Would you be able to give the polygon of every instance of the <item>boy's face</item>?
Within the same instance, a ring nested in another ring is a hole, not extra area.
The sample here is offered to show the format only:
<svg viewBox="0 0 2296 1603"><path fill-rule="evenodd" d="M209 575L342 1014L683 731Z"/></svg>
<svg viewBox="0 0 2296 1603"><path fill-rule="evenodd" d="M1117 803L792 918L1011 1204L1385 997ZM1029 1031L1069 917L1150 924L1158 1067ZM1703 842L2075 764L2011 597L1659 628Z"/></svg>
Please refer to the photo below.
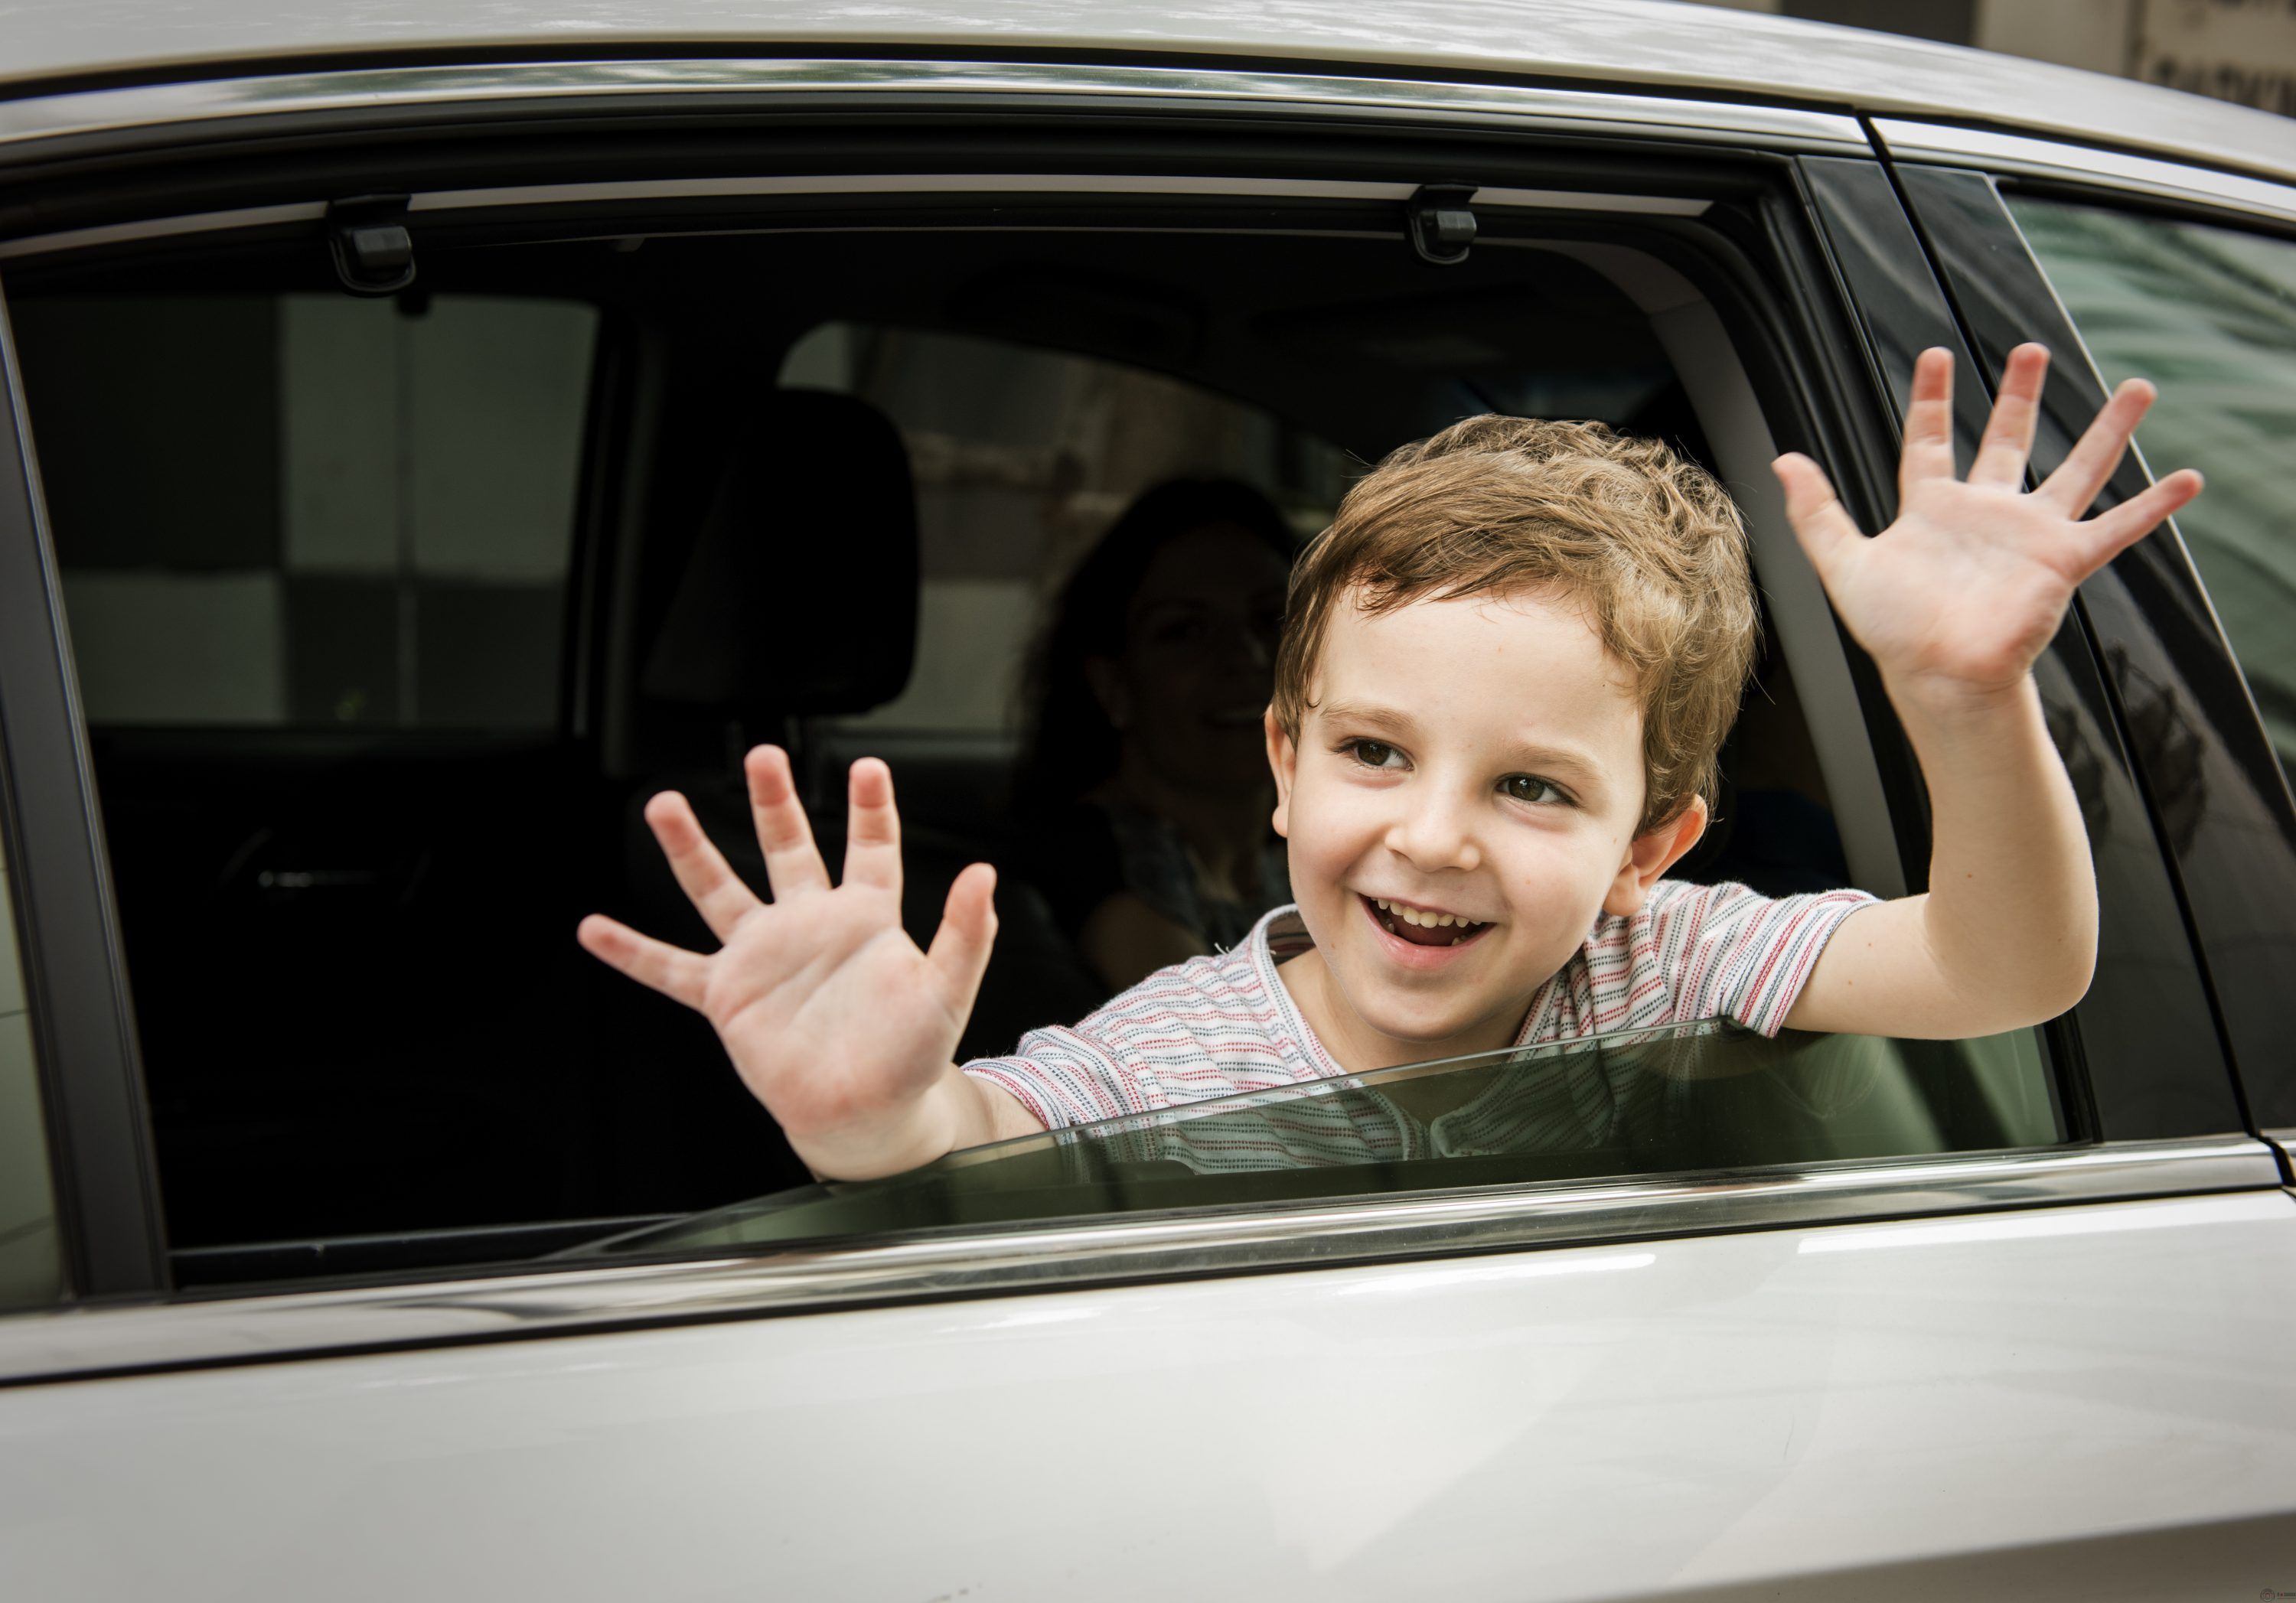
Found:
<svg viewBox="0 0 2296 1603"><path fill-rule="evenodd" d="M1535 594L1414 601L1374 617L1342 600L1330 621L1296 744L1268 717L1269 755L1279 789L1275 826L1288 840L1292 884L1315 947L1283 970L1310 1023L1348 1068L1368 1068L1500 1048L1512 1043L1531 995L1583 943L1599 910L1630 914L1664 869L1694 843L1705 822L1703 804L1644 836L1635 834L1644 800L1641 713L1631 681L1574 602Z"/></svg>

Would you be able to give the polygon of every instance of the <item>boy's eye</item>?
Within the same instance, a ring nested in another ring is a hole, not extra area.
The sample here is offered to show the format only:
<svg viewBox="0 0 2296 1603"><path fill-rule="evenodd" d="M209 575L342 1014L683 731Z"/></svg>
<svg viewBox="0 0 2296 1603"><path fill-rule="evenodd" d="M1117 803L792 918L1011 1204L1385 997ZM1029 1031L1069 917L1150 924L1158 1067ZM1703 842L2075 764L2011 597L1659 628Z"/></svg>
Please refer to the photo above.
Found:
<svg viewBox="0 0 2296 1603"><path fill-rule="evenodd" d="M1374 740L1353 740L1342 743L1340 749L1367 767L1383 769L1400 765L1401 754L1393 747Z"/></svg>
<svg viewBox="0 0 2296 1603"><path fill-rule="evenodd" d="M1567 803L1570 799L1560 788L1547 781L1530 775L1513 775L1500 781L1501 791L1513 799L1531 804Z"/></svg>

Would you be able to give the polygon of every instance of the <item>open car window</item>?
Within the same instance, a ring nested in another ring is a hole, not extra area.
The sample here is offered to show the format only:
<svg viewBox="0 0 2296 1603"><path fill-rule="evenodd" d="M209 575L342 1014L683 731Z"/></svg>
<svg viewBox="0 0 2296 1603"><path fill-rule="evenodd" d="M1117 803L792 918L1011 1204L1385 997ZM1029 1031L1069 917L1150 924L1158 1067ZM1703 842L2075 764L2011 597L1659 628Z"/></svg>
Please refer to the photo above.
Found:
<svg viewBox="0 0 2296 1603"><path fill-rule="evenodd" d="M889 209L881 232L777 211L736 228L584 216L504 243L495 219L424 239L422 293L372 301L338 295L307 240L138 243L11 266L9 306L28 334L26 399L46 473L148 1093L171 1275L179 1288L512 1262L737 1204L791 1239L986 1219L1355 1193L2022 1147L2063 1140L2052 1074L2080 1125L2079 1068L2034 1035L1977 1045L1773 1045L1693 1032L1677 1046L1718 1071L1654 1068L1617 1043L1189 1108L1150 1127L1074 1132L958 1157L906 1181L818 1190L703 1021L594 963L570 937L591 911L693 950L711 945L642 820L648 797L677 789L738 873L764 874L733 753L757 740L785 744L832 863L849 759L887 758L900 787L907 933L928 945L955 875L977 860L997 865L999 932L960 1059L1005 1053L1029 1030L1084 1018L1118 986L1078 950L1095 880L1057 826L1098 776L1052 784L1027 762L1035 724L1013 692L1082 557L1159 481L1201 476L1249 486L1295 537L1323 524L1351 477L1396 446L1482 411L1590 418L1672 442L1745 496L1764 600L1765 659L1726 751L1718 822L1676 877L1763 892L1903 889L1893 797L1837 628L1792 546L1766 465L1781 445L1815 443L1775 375L1791 344L1726 291L1740 257L1717 196L1663 210L1492 212L1470 259L1433 273L1371 208L1338 231L1314 197L1244 217L1176 200L1163 225L1112 227L1068 200L1034 212ZM1342 1121L1338 1144L1275 1144L1271 1163L1211 1164L1230 1120ZM1459 1110L1534 1094L1580 1100L1497 1144ZM1081 1200L1062 1165L1122 1165L1124 1201ZM710 1250L700 1223L671 1226L643 1250ZM87 372L135 373L119 405ZM145 473L113 473L123 429Z"/></svg>
<svg viewBox="0 0 2296 1603"><path fill-rule="evenodd" d="M1950 1043L1790 1032L1774 1040L1710 1020L1336 1077L1089 1124L961 1151L911 1173L868 1182L816 1183L577 1249L572 1255L685 1254L999 1223L1445 1190L1464 1188L2053 1145L2066 1138L2052 1083L2030 1031Z"/></svg>

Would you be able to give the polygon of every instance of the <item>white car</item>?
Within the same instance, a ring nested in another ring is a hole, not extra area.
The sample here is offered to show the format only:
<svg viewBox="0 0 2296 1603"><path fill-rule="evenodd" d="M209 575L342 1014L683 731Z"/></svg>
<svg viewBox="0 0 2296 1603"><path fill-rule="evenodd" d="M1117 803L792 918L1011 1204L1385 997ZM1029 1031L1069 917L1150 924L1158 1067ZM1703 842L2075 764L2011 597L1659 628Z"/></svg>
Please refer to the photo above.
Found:
<svg viewBox="0 0 2296 1603"><path fill-rule="evenodd" d="M2296 1592L2296 123L2133 83L1776 18L1636 0L1164 9L1046 4L267 4L94 0L0 16L0 1572L12 1599L2234 1598ZM966 860L999 860L1004 936L968 1047L988 1052L1104 995L1055 916L1068 870L1034 838L1012 684L1059 576L1136 492L1172 473L1240 478L1311 532L1360 462L1474 411L1594 417L1672 438L1734 488L1751 526L1768 643L1693 877L1904 892L1927 862L1923 792L1886 702L1792 543L1766 463L1787 446L1816 455L1866 528L1887 521L1899 411L1915 351L1958 350L1965 454L2009 347L2054 347L2041 470L2122 375L2161 382L2149 460L2209 474L2203 499L2087 586L2040 675L2099 863L2103 953L2088 998L2047 1027L1975 1043L1752 1038L1707 1026L1313 1085L976 1150L891 1182L814 1188L699 1023L584 957L571 929L593 907L693 938L635 808L673 783L738 847L730 750L782 738L813 785L872 750L900 781L918 919ZM1358 1162L1281 1156L1269 1121L1402 1119L1431 1074L1497 1098L1565 1088L1636 1109L1600 1144L1366 1147Z"/></svg>

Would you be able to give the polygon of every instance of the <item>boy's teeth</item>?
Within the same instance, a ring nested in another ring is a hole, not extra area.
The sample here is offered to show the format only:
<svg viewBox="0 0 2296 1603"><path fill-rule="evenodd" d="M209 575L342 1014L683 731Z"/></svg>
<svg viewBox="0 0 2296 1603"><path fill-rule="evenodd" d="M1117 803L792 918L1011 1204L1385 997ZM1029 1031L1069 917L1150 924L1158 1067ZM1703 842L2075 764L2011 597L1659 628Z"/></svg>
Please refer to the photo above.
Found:
<svg viewBox="0 0 2296 1603"><path fill-rule="evenodd" d="M1473 921L1459 916L1422 912L1390 903L1382 899L1374 898L1375 905L1392 915L1415 926L1425 928L1469 927Z"/></svg>

